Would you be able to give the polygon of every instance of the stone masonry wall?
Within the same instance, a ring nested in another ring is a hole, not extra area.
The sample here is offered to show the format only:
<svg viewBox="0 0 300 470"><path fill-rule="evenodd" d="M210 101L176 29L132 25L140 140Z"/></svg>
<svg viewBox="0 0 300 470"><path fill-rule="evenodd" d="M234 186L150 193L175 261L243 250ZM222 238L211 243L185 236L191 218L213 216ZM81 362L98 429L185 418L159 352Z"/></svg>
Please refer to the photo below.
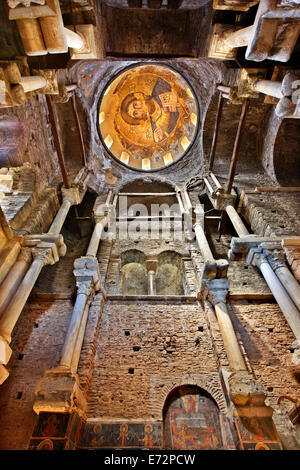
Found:
<svg viewBox="0 0 300 470"><path fill-rule="evenodd" d="M13 353L7 367L10 373L8 379L1 385L0 402L0 449L9 450L23 450L27 449L32 432L37 421L37 415L33 412L34 392L38 380L42 377L45 370L55 367L58 363L72 311L72 302L68 300L43 302L39 301L27 304L14 330L14 336L11 345Z"/></svg>
<svg viewBox="0 0 300 470"><path fill-rule="evenodd" d="M187 304L167 302L123 301L107 301L103 310L95 359L95 363L88 400L89 405L87 414L88 418L129 419L161 419L163 415L154 417L153 411L158 405L162 413L163 403L153 403L154 398L150 396L150 384L157 374L170 378L185 375L191 376L203 373L215 375L217 368L217 362L210 335L203 310L198 303Z"/></svg>

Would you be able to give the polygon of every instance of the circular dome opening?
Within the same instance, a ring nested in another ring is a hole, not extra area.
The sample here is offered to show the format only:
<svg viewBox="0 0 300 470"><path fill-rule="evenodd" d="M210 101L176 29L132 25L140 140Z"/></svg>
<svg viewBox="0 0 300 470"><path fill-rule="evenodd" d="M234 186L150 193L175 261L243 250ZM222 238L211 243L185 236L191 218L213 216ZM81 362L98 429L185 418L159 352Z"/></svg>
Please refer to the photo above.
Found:
<svg viewBox="0 0 300 470"><path fill-rule="evenodd" d="M197 132L198 122L198 107L195 95L191 87L179 74L169 67L161 65L151 65L147 64L130 67L119 74L107 85L102 94L99 103L98 126L101 139L108 152L122 164L133 169L146 172L159 170L176 162L189 150L194 141Z"/></svg>

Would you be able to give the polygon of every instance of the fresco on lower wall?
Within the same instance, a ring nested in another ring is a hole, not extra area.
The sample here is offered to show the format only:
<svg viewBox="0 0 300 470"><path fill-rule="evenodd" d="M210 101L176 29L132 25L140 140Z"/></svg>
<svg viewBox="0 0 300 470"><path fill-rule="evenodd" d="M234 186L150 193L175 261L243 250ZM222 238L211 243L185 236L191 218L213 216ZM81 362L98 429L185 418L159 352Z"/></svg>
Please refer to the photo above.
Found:
<svg viewBox="0 0 300 470"><path fill-rule="evenodd" d="M138 423L130 422L114 423L92 422L86 422L78 448L135 448L148 449L157 448L161 448L162 440L161 423L157 423L153 422L149 423Z"/></svg>
<svg viewBox="0 0 300 470"><path fill-rule="evenodd" d="M71 450L76 448L80 435L83 422L81 418L77 414L55 413L40 413L39 416L38 422L34 430L29 446L29 450Z"/></svg>
<svg viewBox="0 0 300 470"><path fill-rule="evenodd" d="M272 419L270 416L260 417L255 416L253 417L242 417L240 416L235 418L235 424L239 441L238 447L243 450L282 450L282 446L276 429Z"/></svg>
<svg viewBox="0 0 300 470"><path fill-rule="evenodd" d="M209 398L203 395L198 387L186 386L178 389L171 397L167 406L165 414L165 433L164 437L166 449L194 449L205 450L222 449L227 447L223 440L221 427L223 425L217 405Z"/></svg>

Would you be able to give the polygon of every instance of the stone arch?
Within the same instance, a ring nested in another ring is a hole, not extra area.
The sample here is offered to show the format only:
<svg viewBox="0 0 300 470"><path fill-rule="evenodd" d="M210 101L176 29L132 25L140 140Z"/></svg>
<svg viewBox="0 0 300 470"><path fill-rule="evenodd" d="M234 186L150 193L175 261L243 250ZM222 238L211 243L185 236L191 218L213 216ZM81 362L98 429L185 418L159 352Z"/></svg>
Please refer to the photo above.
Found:
<svg viewBox="0 0 300 470"><path fill-rule="evenodd" d="M225 396L222 387L219 375L218 373L209 372L207 373L192 374L170 375L171 376L155 375L151 376L150 381L150 403L151 417L158 420L162 420L162 415L165 402L172 390L180 386L187 385L194 385L206 391L215 401L222 414L226 415L228 411Z"/></svg>
<svg viewBox="0 0 300 470"><path fill-rule="evenodd" d="M121 261L120 278L119 293L122 295L148 295L148 280L147 271L145 265L146 258L145 254L141 251L132 249L126 251L121 254Z"/></svg>

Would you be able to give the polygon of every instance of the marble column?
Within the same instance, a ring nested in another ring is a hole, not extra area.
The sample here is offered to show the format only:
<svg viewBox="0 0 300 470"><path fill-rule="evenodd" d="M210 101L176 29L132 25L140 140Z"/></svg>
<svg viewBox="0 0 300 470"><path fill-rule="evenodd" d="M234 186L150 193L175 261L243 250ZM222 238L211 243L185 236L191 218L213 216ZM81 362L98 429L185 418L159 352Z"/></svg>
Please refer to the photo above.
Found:
<svg viewBox="0 0 300 470"><path fill-rule="evenodd" d="M98 262L96 258L86 256L75 260L74 265L74 274L76 278L77 294L76 301L73 310L71 319L63 347L60 362L58 368L66 369L71 371L72 364L78 363L78 361L73 361L73 355L75 351L79 333L82 321L88 300L93 296L94 292L100 288L100 284ZM74 369L72 372L77 372Z"/></svg>
<svg viewBox="0 0 300 470"><path fill-rule="evenodd" d="M40 76L22 76L21 79L21 84L23 88L25 93L37 90L43 88L47 86L47 81L44 77Z"/></svg>
<svg viewBox="0 0 300 470"><path fill-rule="evenodd" d="M80 35L73 31L65 27L64 26L64 31L66 38L68 47L70 48L77 49L81 49L84 45L84 41L82 37Z"/></svg>
<svg viewBox="0 0 300 470"><path fill-rule="evenodd" d="M215 260L209 245L206 238L204 230L202 226L201 222L196 222L194 226L194 229L196 237L197 242L202 255L205 261L208 261L215 262Z"/></svg>
<svg viewBox="0 0 300 470"><path fill-rule="evenodd" d="M107 226L109 220L109 216L108 215L98 220L97 222L98 218L97 219L89 244L86 254L86 256L96 257L98 251L99 245L104 228Z"/></svg>
<svg viewBox="0 0 300 470"><path fill-rule="evenodd" d="M236 48L240 47L247 46L251 38L251 36L253 31L253 27L252 25L245 28L240 29L236 31L226 34L225 37L224 42L225 40L226 45L232 48Z"/></svg>
<svg viewBox="0 0 300 470"><path fill-rule="evenodd" d="M208 290L208 299L214 306L223 341L230 367L233 372L243 371L247 371L246 365L241 352L238 342L226 304L226 299L229 287L229 282L227 278L222 279L206 280L205 283Z"/></svg>
<svg viewBox="0 0 300 470"><path fill-rule="evenodd" d="M294 303L289 296L287 291L282 284L274 272L268 261L266 256L260 248L254 248L250 250L246 260L248 263L258 267L278 304L286 320L299 343L300 341L300 314Z"/></svg>
<svg viewBox="0 0 300 470"><path fill-rule="evenodd" d="M15 293L30 265L32 258L31 249L29 248L23 247L15 263L11 269L3 282L0 287L0 317L4 312Z"/></svg>
<svg viewBox="0 0 300 470"><path fill-rule="evenodd" d="M290 297L295 304L299 311L300 316L300 286L299 284L290 271L285 261L285 257L284 253L280 250L274 249L276 250L268 250L265 252L267 260L276 275L288 293Z"/></svg>
<svg viewBox="0 0 300 470"><path fill-rule="evenodd" d="M248 230L241 219L235 208L231 205L227 205L226 208L226 212L230 219L232 224L234 227L239 237L241 237L249 235L249 231Z"/></svg>
<svg viewBox="0 0 300 470"><path fill-rule="evenodd" d="M56 243L50 243L42 242L32 249L33 261L25 276L16 291L13 297L0 320L0 335L5 338L9 344L11 341L11 333L22 311L40 273L43 267L48 264L54 264L59 258L58 251Z"/></svg>

